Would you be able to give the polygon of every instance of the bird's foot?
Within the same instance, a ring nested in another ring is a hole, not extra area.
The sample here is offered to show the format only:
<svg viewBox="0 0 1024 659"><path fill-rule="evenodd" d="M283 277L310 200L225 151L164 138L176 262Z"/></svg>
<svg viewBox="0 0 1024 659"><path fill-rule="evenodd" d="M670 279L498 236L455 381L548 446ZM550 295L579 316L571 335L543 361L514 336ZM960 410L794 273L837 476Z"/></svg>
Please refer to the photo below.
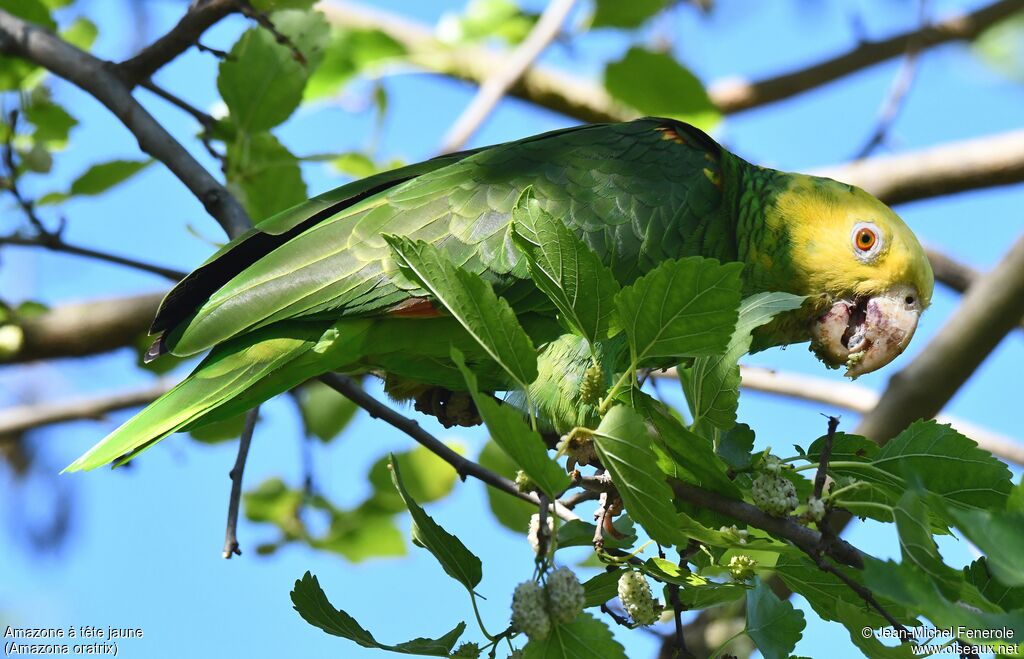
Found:
<svg viewBox="0 0 1024 659"><path fill-rule="evenodd" d="M481 424L481 419L471 396L468 392L455 392L439 387L433 387L419 394L415 400L415 410L436 417L446 429L455 426L469 427Z"/></svg>

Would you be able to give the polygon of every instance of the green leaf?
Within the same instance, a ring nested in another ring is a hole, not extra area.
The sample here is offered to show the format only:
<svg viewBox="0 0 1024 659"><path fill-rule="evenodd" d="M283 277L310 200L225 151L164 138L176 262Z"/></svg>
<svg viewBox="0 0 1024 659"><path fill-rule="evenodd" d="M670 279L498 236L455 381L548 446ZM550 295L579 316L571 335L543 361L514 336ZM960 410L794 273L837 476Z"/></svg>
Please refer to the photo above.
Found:
<svg viewBox="0 0 1024 659"><path fill-rule="evenodd" d="M361 507L353 511L337 510L331 506L327 508L331 520L328 530L320 537L308 538L307 542L313 548L338 554L355 563L372 558L387 557L398 557L406 555L407 551L403 536L392 515L380 514Z"/></svg>
<svg viewBox="0 0 1024 659"><path fill-rule="evenodd" d="M31 102L24 107L25 119L35 127L31 137L36 144L46 144L56 147L60 147L66 144L70 130L77 125L78 121L62 107L51 100L48 93L44 94L33 93ZM37 91L44 89L40 87Z"/></svg>
<svg viewBox="0 0 1024 659"><path fill-rule="evenodd" d="M315 436L324 442L328 442L339 434L355 416L358 408L353 402L319 381L311 381L302 386L298 393L298 397L304 429L307 435Z"/></svg>
<svg viewBox="0 0 1024 659"><path fill-rule="evenodd" d="M958 509L951 506L948 511L954 523L973 544L986 554L987 566L991 573L1001 584L1011 587L1024 587L1024 514L985 510Z"/></svg>
<svg viewBox="0 0 1024 659"><path fill-rule="evenodd" d="M880 449L872 461L872 465L903 478L905 483L918 483L927 490L942 497L946 502L981 509L1003 509L1011 488L1010 473L1006 465L949 426L930 421L917 421Z"/></svg>
<svg viewBox="0 0 1024 659"><path fill-rule="evenodd" d="M465 623L461 622L452 630L438 639L419 638L395 645L381 644L351 616L341 609L335 609L320 586L317 578L307 571L303 577L296 581L291 597L295 609L306 622L332 635L348 639L365 648L380 649L398 653L417 655L447 657L466 628Z"/></svg>
<svg viewBox="0 0 1024 659"><path fill-rule="evenodd" d="M1022 477L1020 481L1012 488L1006 503L1006 510L1009 512L1024 513L1024 477Z"/></svg>
<svg viewBox="0 0 1024 659"><path fill-rule="evenodd" d="M525 253L531 276L536 284L553 302L569 329L593 343L604 338L614 311L614 298L620 289L611 270L604 266L598 255L564 224L542 209L529 187L521 195L512 212L515 241Z"/></svg>
<svg viewBox="0 0 1024 659"><path fill-rule="evenodd" d="M525 38L536 22L536 16L524 13L513 0L470 0L463 15L444 14L438 24L436 31L440 40L446 43L473 43L483 41L489 38L496 38L509 44L517 44Z"/></svg>
<svg viewBox="0 0 1024 659"><path fill-rule="evenodd" d="M588 608L601 605L618 596L617 585L622 572L621 570L615 569L615 570L602 572L583 583L585 603L583 608Z"/></svg>
<svg viewBox="0 0 1024 659"><path fill-rule="evenodd" d="M520 325L511 307L505 299L497 296L490 285L478 276L455 265L437 248L423 241L413 241L405 236L383 236L392 248L399 267L449 311L496 363L508 373L520 388L525 390L527 385L537 377L537 359L532 341Z"/></svg>
<svg viewBox="0 0 1024 659"><path fill-rule="evenodd" d="M257 220L271 216L305 200L307 196L306 187L303 181L298 159L270 133L263 132L254 134L240 133L227 147L227 176L229 187L240 199L251 216Z"/></svg>
<svg viewBox="0 0 1024 659"><path fill-rule="evenodd" d="M715 450L720 459L734 469L745 469L751 465L753 458L751 454L756 436L747 424L736 424L719 438Z"/></svg>
<svg viewBox="0 0 1024 659"><path fill-rule="evenodd" d="M988 630L1006 627L1013 630L1013 639L1020 639L1024 634L1024 612L1002 613L981 612L948 599L940 591L936 583L915 565L906 562L901 564L867 557L863 573L865 585L877 596L881 595L928 619L938 628L949 627L955 629Z"/></svg>
<svg viewBox="0 0 1024 659"><path fill-rule="evenodd" d="M996 580L988 566L987 559L983 556L963 568L965 581L976 588L979 593L990 602L1005 611L1016 609L1024 609L1024 587L1011 588L1000 583Z"/></svg>
<svg viewBox="0 0 1024 659"><path fill-rule="evenodd" d="M587 613L583 612L571 623L563 625L554 625L548 637L543 640L530 640L524 648L524 659L579 659L585 657L589 659L627 659L623 648L613 637L611 632L606 624Z"/></svg>
<svg viewBox="0 0 1024 659"><path fill-rule="evenodd" d="M344 84L359 74L372 72L389 62L401 59L407 55L407 50L403 45L387 34L379 30L343 29L334 31L327 45L322 62L310 78L305 90L305 99L316 100L337 93Z"/></svg>
<svg viewBox="0 0 1024 659"><path fill-rule="evenodd" d="M137 161L129 160L115 160L94 165L73 181L69 190L64 196L65 198L78 195L85 196L98 195L127 180L150 165L154 160Z"/></svg>
<svg viewBox="0 0 1024 659"><path fill-rule="evenodd" d="M609 471L631 517L647 531L651 538L664 545L674 545L685 540L674 523L675 511L672 503L673 495L662 474L651 446L652 439L643 418L632 409L623 405L617 405L608 412L594 432L594 441L603 465Z"/></svg>
<svg viewBox="0 0 1024 659"><path fill-rule="evenodd" d="M744 597L748 588L736 583L719 583L711 581L677 564L665 559L655 557L646 560L642 568L645 573L665 583L670 583L680 586L678 593L680 602L689 610L703 609L735 601Z"/></svg>
<svg viewBox="0 0 1024 659"><path fill-rule="evenodd" d="M623 288L615 299L619 316L639 363L674 364L684 358L719 354L726 349L737 319L740 296L742 263L721 265L715 260L692 257L666 261L630 286Z"/></svg>
<svg viewBox="0 0 1024 659"><path fill-rule="evenodd" d="M482 579L482 562L456 537L450 534L439 525L413 500L404 487L397 460L393 458L391 464L393 482L408 507L413 519L413 540L430 551L438 561L446 573L465 587L471 593Z"/></svg>
<svg viewBox="0 0 1024 659"><path fill-rule="evenodd" d="M591 546L595 535L596 525L580 520L572 520L559 525L557 533L557 544L559 549L580 546ZM608 548L629 548L636 542L637 538L633 522L629 515L623 515L614 520L612 525L622 537L618 538L606 533L604 535L604 546Z"/></svg>
<svg viewBox="0 0 1024 659"><path fill-rule="evenodd" d="M230 56L221 62L217 82L218 89L229 110L233 123L244 132L265 131L285 121L300 104L308 75L319 62L328 39L329 27L320 12L289 10L272 14L271 19L277 29L289 38L307 60L306 65L297 60L293 51L287 45L279 44L269 31L258 27L246 31L231 49Z"/></svg>
<svg viewBox="0 0 1024 659"><path fill-rule="evenodd" d="M303 495L301 491L290 489L280 478L271 478L263 482L255 488L243 494L244 511L247 518L251 521L269 523L278 527L290 539L302 537L304 530L298 518L297 513L302 504Z"/></svg>
<svg viewBox="0 0 1024 659"><path fill-rule="evenodd" d="M484 487L492 513L500 524L520 535L526 532L531 516L537 512L537 506L499 490L489 487ZM519 467L500 446L492 440L486 443L480 453L478 461L482 466L509 479L514 479Z"/></svg>
<svg viewBox="0 0 1024 659"><path fill-rule="evenodd" d="M752 340L751 331L768 323L780 313L798 309L806 297L779 292L761 293L746 298L740 303L738 321L727 348L722 354L697 358L691 366L678 371L695 426L704 420L720 430L727 430L735 426L741 376L738 361L750 348Z"/></svg>
<svg viewBox="0 0 1024 659"><path fill-rule="evenodd" d="M93 22L84 17L77 17L74 22L61 32L61 35L64 40L84 51L89 51L98 35L98 28Z"/></svg>
<svg viewBox="0 0 1024 659"><path fill-rule="evenodd" d="M3 4L3 10L15 16L50 30L55 30L57 26L51 16L46 4L37 0L5 0Z"/></svg>
<svg viewBox="0 0 1024 659"><path fill-rule="evenodd" d="M667 53L654 52L633 46L621 60L608 64L605 71L605 87L614 98L636 109L642 114L679 119L705 130L712 128L720 120L721 114L712 102L700 80Z"/></svg>
<svg viewBox="0 0 1024 659"><path fill-rule="evenodd" d="M618 28L637 28L651 17L665 8L668 0L595 0L595 12L591 22L591 28L598 28L611 27Z"/></svg>
<svg viewBox="0 0 1024 659"><path fill-rule="evenodd" d="M800 638L806 623L803 612L797 609L788 601L781 601L766 584L758 580L754 589L747 592L746 632L756 645L765 659L788 659Z"/></svg>
<svg viewBox="0 0 1024 659"><path fill-rule="evenodd" d="M929 521L928 508L920 493L913 489L908 489L900 498L893 510L902 554L904 561L914 564L927 574L947 596L955 597L962 580L959 572L944 564L943 560L933 539Z"/></svg>
<svg viewBox="0 0 1024 659"><path fill-rule="evenodd" d="M508 405L500 405L490 397L481 394L478 389L476 376L466 365L463 355L453 345L450 356L462 373L480 416L490 432L493 439L520 467L533 482L551 499L557 498L570 484L570 480L564 469L548 456L547 447L540 435L526 424L522 411Z"/></svg>
<svg viewBox="0 0 1024 659"><path fill-rule="evenodd" d="M197 441L205 443L216 443L239 438L243 430L247 413L245 413L226 419L206 424L189 430L189 435Z"/></svg>
<svg viewBox="0 0 1024 659"><path fill-rule="evenodd" d="M403 483L409 496L414 500L421 503L427 503L439 500L449 495L455 484L457 474L451 465L425 447L418 446L411 450L381 458L372 465L368 474L368 480L373 489L373 493L364 506L379 511L390 513L399 513L407 508L403 499L395 490L389 465L393 459L397 461L403 475ZM451 447L458 451L461 447L456 445Z"/></svg>

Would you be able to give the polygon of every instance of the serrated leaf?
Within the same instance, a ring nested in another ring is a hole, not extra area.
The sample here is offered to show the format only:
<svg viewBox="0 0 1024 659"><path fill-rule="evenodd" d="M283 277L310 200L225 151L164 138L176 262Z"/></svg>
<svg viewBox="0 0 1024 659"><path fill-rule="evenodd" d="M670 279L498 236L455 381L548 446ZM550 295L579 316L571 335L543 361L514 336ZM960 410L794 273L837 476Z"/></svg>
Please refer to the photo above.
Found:
<svg viewBox="0 0 1024 659"><path fill-rule="evenodd" d="M667 0L631 0L627 2L622 0L595 0L595 12L591 22L591 28L613 27L618 28L635 28L640 26L657 13L664 9L667 4Z"/></svg>
<svg viewBox="0 0 1024 659"><path fill-rule="evenodd" d="M383 236L392 248L399 267L443 305L471 335L495 362L507 372L522 390L537 377L537 364L536 353L531 340L519 323L512 309L506 300L497 296L490 285L478 276L455 265L437 248L423 241L413 241L403 236L387 236Z"/></svg>
<svg viewBox="0 0 1024 659"><path fill-rule="evenodd" d="M234 141L227 144L227 176L229 187L240 199L248 212L255 220L265 218L306 200L307 194L298 159L269 132L254 133L239 133Z"/></svg>
<svg viewBox="0 0 1024 659"><path fill-rule="evenodd" d="M453 629L438 639L419 638L395 645L388 645L380 643L350 615L344 611L333 606L320 586L317 578L307 571L301 579L297 580L290 595L295 609L306 622L332 635L348 639L365 648L380 649L398 653L417 655L447 657L466 628L465 623L461 622Z"/></svg>
<svg viewBox="0 0 1024 659"><path fill-rule="evenodd" d="M927 574L943 591L948 596L955 597L959 590L962 575L945 564L933 539L929 521L928 508L920 493L913 489L908 489L900 498L893 510L901 551L904 561L914 564Z"/></svg>
<svg viewBox="0 0 1024 659"><path fill-rule="evenodd" d="M374 492L363 506L391 514L402 512L406 507L404 500L395 490L389 465L392 460L396 460L402 471L404 485L409 496L418 503L428 503L440 500L451 493L457 478L457 473L451 465L425 447L417 446L411 450L387 456L375 461L368 473L367 478ZM449 447L461 453L461 447L456 444Z"/></svg>
<svg viewBox="0 0 1024 659"><path fill-rule="evenodd" d="M715 447L715 451L719 458L734 469L745 469L751 465L753 458L751 454L756 436L747 424L736 424L720 437Z"/></svg>
<svg viewBox="0 0 1024 659"><path fill-rule="evenodd" d="M588 608L601 605L617 596L618 592L617 587L618 581L621 575L621 570L604 571L583 583L584 591L584 608Z"/></svg>
<svg viewBox="0 0 1024 659"><path fill-rule="evenodd" d="M553 302L569 329L593 343L604 338L614 311L614 298L620 288L611 270L602 263L600 257L564 224L542 209L529 187L520 197L512 211L514 233L513 238L524 252L533 281Z"/></svg>
<svg viewBox="0 0 1024 659"><path fill-rule="evenodd" d="M1024 587L1009 587L998 582L994 577L988 566L986 557L982 556L963 568L964 578L967 583L975 587L980 594L990 602L1005 611L1016 609L1024 609Z"/></svg>
<svg viewBox="0 0 1024 659"><path fill-rule="evenodd" d="M450 534L439 525L413 500L404 487L397 460L392 458L391 465L393 482L408 507L413 519L413 539L428 550L438 561L446 573L465 587L471 593L482 579L482 562L456 537Z"/></svg>
<svg viewBox="0 0 1024 659"><path fill-rule="evenodd" d="M740 305L737 323L726 350L721 354L696 358L690 367L677 369L690 409L694 426L706 422L721 430L727 430L735 426L741 378L738 360L750 350L753 330L770 322L779 314L799 308L806 298L787 293L771 292L758 294L745 298Z"/></svg>
<svg viewBox="0 0 1024 659"><path fill-rule="evenodd" d="M626 655L622 646L614 639L610 630L606 624L583 611L570 624L554 625L548 637L543 640L530 640L524 648L524 659L626 659Z"/></svg>
<svg viewBox="0 0 1024 659"><path fill-rule="evenodd" d="M960 509L951 506L948 511L953 522L970 541L986 554L987 566L991 573L1001 584L1011 587L1024 587L1024 539L1024 514L999 511Z"/></svg>
<svg viewBox="0 0 1024 659"><path fill-rule="evenodd" d="M127 180L150 165L154 160L135 161L131 160L114 160L93 165L73 181L68 192L65 196L91 196L100 194Z"/></svg>
<svg viewBox="0 0 1024 659"><path fill-rule="evenodd" d="M806 624L803 612L795 608L790 602L780 600L765 583L758 580L754 588L747 593L746 633L754 642L765 659L788 659L800 638Z"/></svg>
<svg viewBox="0 0 1024 659"><path fill-rule="evenodd" d="M217 81L218 90L229 110L233 123L244 132L256 132L268 130L286 120L300 104L307 78L322 56L322 51L328 40L329 27L320 12L288 10L273 14L271 19L276 28L290 39L308 61L304 64L296 59L295 54L289 46L277 43L276 38L268 30L258 27L246 31L231 49L230 56L220 63Z"/></svg>
<svg viewBox="0 0 1024 659"><path fill-rule="evenodd" d="M672 503L673 495L659 468L653 451L650 447L652 439L644 419L632 409L623 405L618 405L610 409L594 432L594 442L603 465L610 473L627 510L633 519L643 527L653 539L662 544L672 546L685 540L674 523L675 513Z"/></svg>
<svg viewBox="0 0 1024 659"><path fill-rule="evenodd" d="M490 509L499 523L517 534L525 533L528 528L531 516L537 512L537 506L499 490L487 486L485 489ZM478 462L484 467L506 478L514 479L519 466L491 439L484 446L478 458Z"/></svg>
<svg viewBox="0 0 1024 659"><path fill-rule="evenodd" d="M1017 639L1024 635L1024 612L1000 613L982 612L949 600L940 591L937 585L917 566L907 563L898 564L891 561L881 561L867 556L863 573L865 585L875 594L883 596L927 618L938 628L950 627L954 629L989 630L1005 627L1013 631L1013 638Z"/></svg>
<svg viewBox="0 0 1024 659"><path fill-rule="evenodd" d="M476 375L467 367L462 353L452 346L451 353L452 359L462 373L480 416L490 432L493 440L513 459L533 482L551 499L557 498L571 483L564 469L548 456L547 447L540 435L526 424L522 411L508 405L500 405L493 399L479 393Z"/></svg>
<svg viewBox="0 0 1024 659"><path fill-rule="evenodd" d="M737 320L740 295L742 265L738 263L720 264L714 260L697 257L666 261L628 287L623 288L615 298L618 314L639 363L674 364L685 358L719 354L725 350Z"/></svg>
<svg viewBox="0 0 1024 659"><path fill-rule="evenodd" d="M641 114L679 119L705 130L710 130L721 119L721 114L711 100L701 81L669 54L632 47L622 59L608 64L605 70L605 88L615 99L638 110Z"/></svg>

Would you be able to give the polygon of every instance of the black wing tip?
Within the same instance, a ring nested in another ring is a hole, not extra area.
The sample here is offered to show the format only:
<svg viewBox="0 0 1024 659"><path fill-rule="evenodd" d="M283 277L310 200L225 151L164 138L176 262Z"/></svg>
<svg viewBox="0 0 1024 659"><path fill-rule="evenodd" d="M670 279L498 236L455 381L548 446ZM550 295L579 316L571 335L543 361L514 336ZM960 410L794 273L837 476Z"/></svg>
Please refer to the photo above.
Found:
<svg viewBox="0 0 1024 659"><path fill-rule="evenodd" d="M148 348L143 357L143 363L148 364L152 362L162 355L167 353L168 351L164 341L165 335L161 333Z"/></svg>

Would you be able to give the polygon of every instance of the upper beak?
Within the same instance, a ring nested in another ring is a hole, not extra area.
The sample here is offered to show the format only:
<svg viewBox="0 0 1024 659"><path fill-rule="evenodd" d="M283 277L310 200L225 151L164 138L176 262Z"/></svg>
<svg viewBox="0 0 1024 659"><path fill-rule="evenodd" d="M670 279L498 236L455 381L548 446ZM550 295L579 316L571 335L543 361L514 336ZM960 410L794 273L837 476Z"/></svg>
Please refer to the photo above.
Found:
<svg viewBox="0 0 1024 659"><path fill-rule="evenodd" d="M915 288L908 286L897 286L877 296L836 301L826 313L817 318L812 327L812 348L823 361L834 367L847 366L846 376L855 378L883 367L904 351L914 334L922 308L920 297Z"/></svg>

